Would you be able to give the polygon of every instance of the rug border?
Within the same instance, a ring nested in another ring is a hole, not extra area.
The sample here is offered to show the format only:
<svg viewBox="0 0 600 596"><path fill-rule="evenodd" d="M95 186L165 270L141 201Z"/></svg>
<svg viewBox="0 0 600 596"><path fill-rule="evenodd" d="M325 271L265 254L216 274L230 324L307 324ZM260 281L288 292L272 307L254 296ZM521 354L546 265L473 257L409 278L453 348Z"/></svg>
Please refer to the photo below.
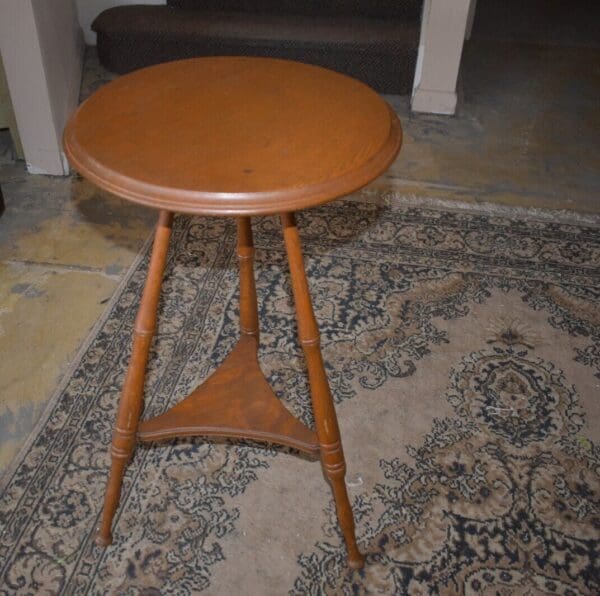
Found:
<svg viewBox="0 0 600 596"><path fill-rule="evenodd" d="M90 329L80 344L69 365L62 374L58 383L48 399L41 414L25 440L13 458L8 466L0 476L0 494L4 493L11 481L16 471L23 461L39 433L50 417L57 403L86 352L92 344L98 333L109 317L112 310L122 293L146 255L153 242L155 224L144 241L127 270L115 288L103 312Z"/></svg>
<svg viewBox="0 0 600 596"><path fill-rule="evenodd" d="M433 194L425 197L412 193L405 193L396 189L385 190L377 189L371 189L367 186L362 190L342 198L358 202L378 203L392 208L397 207L412 207L433 210L486 215L490 217L503 217L509 219L517 217L531 222L550 223L596 228L600 228L600 213L586 212L581 212L565 209L554 209L541 207L521 206L516 206L484 201L471 202L437 197Z"/></svg>

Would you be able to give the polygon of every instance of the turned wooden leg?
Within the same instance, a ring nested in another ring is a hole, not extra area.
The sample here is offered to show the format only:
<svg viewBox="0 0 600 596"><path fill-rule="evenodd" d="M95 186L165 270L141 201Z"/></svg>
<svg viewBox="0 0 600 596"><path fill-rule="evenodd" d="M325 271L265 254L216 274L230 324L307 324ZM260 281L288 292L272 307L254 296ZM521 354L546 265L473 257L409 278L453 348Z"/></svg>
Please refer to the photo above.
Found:
<svg viewBox="0 0 600 596"><path fill-rule="evenodd" d="M317 434L320 446L320 456L325 473L330 482L334 496L338 518L345 539L348 552L348 563L353 568L363 568L364 559L356 543L353 514L346 490L345 479L346 469L341 440L335 409L324 367L320 346L319 331L314 315L305 272L300 241L293 212L281 215L285 242L291 274L292 286L296 309L299 339L305 353Z"/></svg>
<svg viewBox="0 0 600 596"><path fill-rule="evenodd" d="M258 346L259 331L257 299L253 267L254 255L254 250L251 225L251 221L249 217L239 217L237 220L237 255L239 263L240 277L240 330L242 335L249 335L255 337Z"/></svg>
<svg viewBox="0 0 600 596"><path fill-rule="evenodd" d="M112 542L111 526L119 501L123 476L128 462L132 455L135 445L137 428L143 402L143 391L147 360L156 324L158 303L163 274L166 262L173 218L173 214L167 211L160 211L148 273L134 328L132 352L118 408L110 452L111 458L111 467L106 488L102 517L96 538L96 543L105 547Z"/></svg>

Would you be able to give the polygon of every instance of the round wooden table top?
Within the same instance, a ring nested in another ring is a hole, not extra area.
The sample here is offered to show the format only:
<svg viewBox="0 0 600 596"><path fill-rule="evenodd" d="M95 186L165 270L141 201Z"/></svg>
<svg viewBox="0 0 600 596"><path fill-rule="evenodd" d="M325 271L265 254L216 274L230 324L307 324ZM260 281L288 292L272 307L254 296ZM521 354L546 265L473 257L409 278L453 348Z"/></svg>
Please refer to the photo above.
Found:
<svg viewBox="0 0 600 596"><path fill-rule="evenodd" d="M318 67L285 60L244 57L208 57L164 63L127 74L103 86L79 107L67 124L63 140L67 156L74 169L100 187L126 199L161 209L196 214L219 215L250 215L289 212L320 204L359 189L385 171L400 149L402 134L399 120L386 102L368 86L347 76Z"/></svg>

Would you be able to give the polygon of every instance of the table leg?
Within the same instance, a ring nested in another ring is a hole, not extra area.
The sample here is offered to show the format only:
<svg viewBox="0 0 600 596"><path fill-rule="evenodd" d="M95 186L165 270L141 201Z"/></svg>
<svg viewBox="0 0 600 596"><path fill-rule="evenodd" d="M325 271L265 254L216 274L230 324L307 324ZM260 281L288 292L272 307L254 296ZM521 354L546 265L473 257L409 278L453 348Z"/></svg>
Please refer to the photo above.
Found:
<svg viewBox="0 0 600 596"><path fill-rule="evenodd" d="M237 255L239 263L240 277L240 330L242 335L249 335L255 337L258 345L259 328L257 299L253 267L254 255L254 249L250 217L239 217L237 220Z"/></svg>
<svg viewBox="0 0 600 596"><path fill-rule="evenodd" d="M307 366L314 414L322 464L333 491L338 518L346 543L350 568L363 568L364 559L356 543L353 515L345 484L345 476L346 468L337 418L322 358L318 328L314 315L305 272L300 241L293 212L281 215L284 236L290 269L293 293L296 307L299 340L304 350Z"/></svg>
<svg viewBox="0 0 600 596"><path fill-rule="evenodd" d="M101 522L96 538L97 545L106 546L112 542L111 526L119 501L123 476L128 462L134 450L139 419L142 410L144 382L148 356L156 324L158 304L162 279L166 262L173 218L173 214L167 211L160 211L147 277L134 327L132 351L119 405L110 451L111 457L111 468L107 483Z"/></svg>

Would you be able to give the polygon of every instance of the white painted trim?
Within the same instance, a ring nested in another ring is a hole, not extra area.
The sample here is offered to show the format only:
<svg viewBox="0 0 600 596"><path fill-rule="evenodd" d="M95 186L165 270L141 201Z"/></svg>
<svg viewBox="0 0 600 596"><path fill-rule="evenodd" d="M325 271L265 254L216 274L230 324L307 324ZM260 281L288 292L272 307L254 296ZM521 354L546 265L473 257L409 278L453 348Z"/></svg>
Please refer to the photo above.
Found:
<svg viewBox="0 0 600 596"><path fill-rule="evenodd" d="M28 168L36 173L64 174L49 97L33 7L31 0L3 0L0 6L0 50L2 54L11 98Z"/></svg>
<svg viewBox="0 0 600 596"><path fill-rule="evenodd" d="M77 105L82 70L84 49L81 32L77 19L74 0L0 0L0 50L3 58L6 75L28 171L35 174L68 175L69 168L62 149L62 133L68 117Z"/></svg>
<svg viewBox="0 0 600 596"><path fill-rule="evenodd" d="M454 115L457 103L457 95L455 91L449 91L429 90L418 87L414 92L411 105L413 111L439 114L446 115Z"/></svg>
<svg viewBox="0 0 600 596"><path fill-rule="evenodd" d="M471 0L470 3L467 20L465 35L465 40L470 40L472 32L477 4L477 0Z"/></svg>
<svg viewBox="0 0 600 596"><path fill-rule="evenodd" d="M419 48L411 106L413 110L443 114L453 114L456 107L456 85L464 41L468 14L471 0L424 0Z"/></svg>
<svg viewBox="0 0 600 596"><path fill-rule="evenodd" d="M425 49L425 23L428 19L428 14L430 10L431 0L424 0L422 7L421 22L420 37L414 78L413 87L413 92L420 85Z"/></svg>

